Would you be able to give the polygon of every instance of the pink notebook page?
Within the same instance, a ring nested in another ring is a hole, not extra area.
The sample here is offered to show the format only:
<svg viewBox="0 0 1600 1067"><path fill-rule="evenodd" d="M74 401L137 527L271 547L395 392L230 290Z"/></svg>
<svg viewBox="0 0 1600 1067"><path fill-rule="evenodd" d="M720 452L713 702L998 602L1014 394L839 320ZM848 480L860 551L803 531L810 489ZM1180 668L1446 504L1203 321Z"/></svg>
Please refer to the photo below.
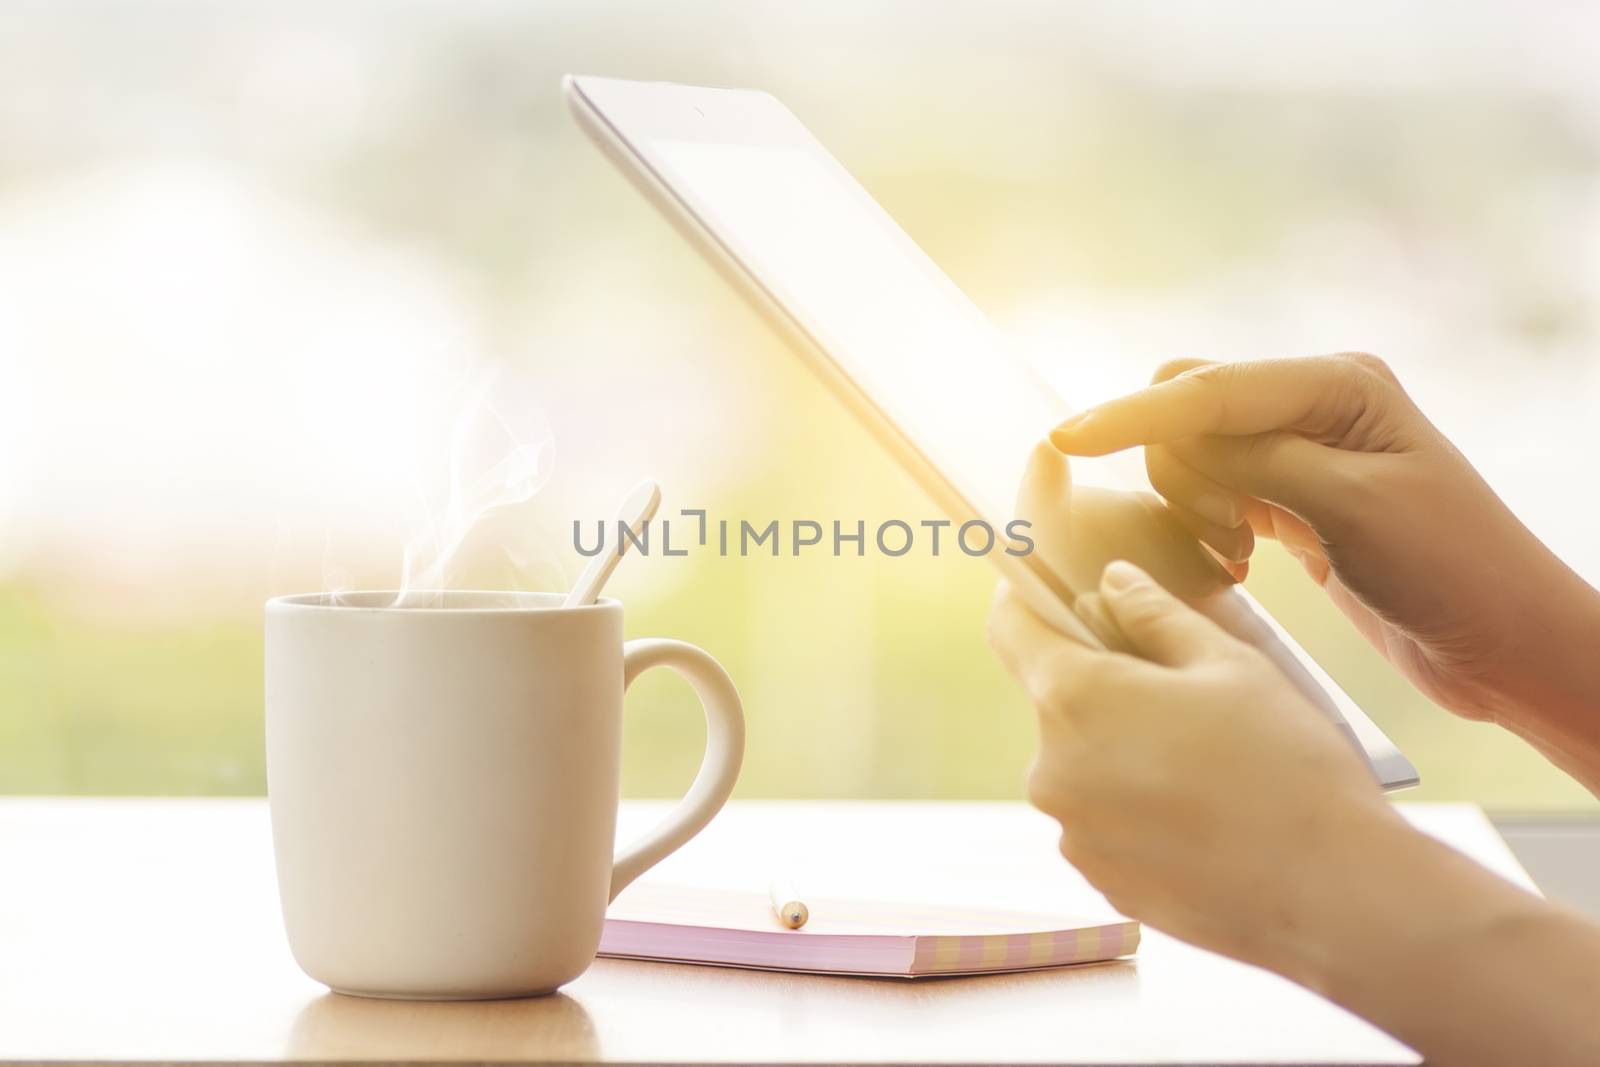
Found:
<svg viewBox="0 0 1600 1067"><path fill-rule="evenodd" d="M811 920L799 931L785 929L776 919L765 894L641 883L625 891L609 909L599 955L778 970L910 977L939 974L972 974L1035 969L1115 959L1135 952L1140 934L1138 923L1110 916L1095 920L993 910L827 898L810 898Z"/></svg>

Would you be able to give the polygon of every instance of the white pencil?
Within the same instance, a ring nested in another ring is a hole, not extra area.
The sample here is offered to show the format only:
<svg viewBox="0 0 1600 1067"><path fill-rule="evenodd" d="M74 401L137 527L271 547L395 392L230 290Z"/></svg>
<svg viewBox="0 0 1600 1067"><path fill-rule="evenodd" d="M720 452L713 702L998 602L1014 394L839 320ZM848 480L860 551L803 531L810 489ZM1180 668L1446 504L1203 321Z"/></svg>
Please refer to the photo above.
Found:
<svg viewBox="0 0 1600 1067"><path fill-rule="evenodd" d="M772 909L779 922L789 929L798 929L804 926L809 918L809 909L790 882L781 878L774 878L769 884L769 895Z"/></svg>

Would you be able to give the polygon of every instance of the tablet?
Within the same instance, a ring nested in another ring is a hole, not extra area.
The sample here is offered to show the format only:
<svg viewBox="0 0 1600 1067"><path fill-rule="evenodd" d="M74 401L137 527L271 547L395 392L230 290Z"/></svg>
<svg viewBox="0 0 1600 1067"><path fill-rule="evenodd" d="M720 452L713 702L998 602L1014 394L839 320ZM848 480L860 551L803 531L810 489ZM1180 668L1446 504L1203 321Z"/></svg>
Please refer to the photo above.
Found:
<svg viewBox="0 0 1600 1067"><path fill-rule="evenodd" d="M1028 366L1009 353L984 315L781 103L764 92L568 75L562 89L581 128L697 248L755 303L956 525L977 519L1002 532L1014 516L1018 480L1038 444L1072 409ZM1353 740L1387 789L1417 783L1412 764L1290 636L1241 588L1209 595L1198 607L1233 633L1260 647ZM1084 546L1046 563L1043 554L986 553L1032 609L1057 629L1090 645L1103 643L1072 608L1076 589L1091 590L1100 560ZM1134 505L1134 529L1144 520Z"/></svg>

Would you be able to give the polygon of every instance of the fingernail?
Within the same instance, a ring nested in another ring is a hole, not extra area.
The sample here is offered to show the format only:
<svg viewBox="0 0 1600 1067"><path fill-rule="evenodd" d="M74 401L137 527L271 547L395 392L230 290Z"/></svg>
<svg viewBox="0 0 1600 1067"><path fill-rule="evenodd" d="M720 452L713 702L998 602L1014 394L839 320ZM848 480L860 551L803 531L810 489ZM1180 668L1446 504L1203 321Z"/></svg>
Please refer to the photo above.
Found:
<svg viewBox="0 0 1600 1067"><path fill-rule="evenodd" d="M1126 560L1114 560L1105 567L1102 577L1102 586L1113 591L1124 591L1147 582L1149 577L1139 568Z"/></svg>
<svg viewBox="0 0 1600 1067"><path fill-rule="evenodd" d="M1230 496L1218 493L1206 493L1192 501L1192 509L1203 518L1226 529L1232 529L1240 524L1241 518L1237 504Z"/></svg>
<svg viewBox="0 0 1600 1067"><path fill-rule="evenodd" d="M1068 418L1058 425L1049 435L1050 441L1059 450L1069 454L1074 442L1074 438L1086 428L1092 422L1092 412L1083 412Z"/></svg>

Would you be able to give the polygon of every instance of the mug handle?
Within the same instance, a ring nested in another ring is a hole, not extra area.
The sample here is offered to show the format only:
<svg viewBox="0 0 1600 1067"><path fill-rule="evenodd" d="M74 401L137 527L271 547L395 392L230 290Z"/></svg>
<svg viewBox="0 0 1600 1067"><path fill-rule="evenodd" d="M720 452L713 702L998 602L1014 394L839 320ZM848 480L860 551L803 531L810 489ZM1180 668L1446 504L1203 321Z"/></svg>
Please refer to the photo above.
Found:
<svg viewBox="0 0 1600 1067"><path fill-rule="evenodd" d="M652 638L629 641L624 644L624 691L641 673L655 667L667 667L687 680L702 702L707 724L707 740L704 758L691 787L675 809L645 836L622 851L614 861L610 892L611 901L640 875L699 833L724 806L735 785L742 761L745 730L741 702L733 682L718 662L702 649L680 641Z"/></svg>

